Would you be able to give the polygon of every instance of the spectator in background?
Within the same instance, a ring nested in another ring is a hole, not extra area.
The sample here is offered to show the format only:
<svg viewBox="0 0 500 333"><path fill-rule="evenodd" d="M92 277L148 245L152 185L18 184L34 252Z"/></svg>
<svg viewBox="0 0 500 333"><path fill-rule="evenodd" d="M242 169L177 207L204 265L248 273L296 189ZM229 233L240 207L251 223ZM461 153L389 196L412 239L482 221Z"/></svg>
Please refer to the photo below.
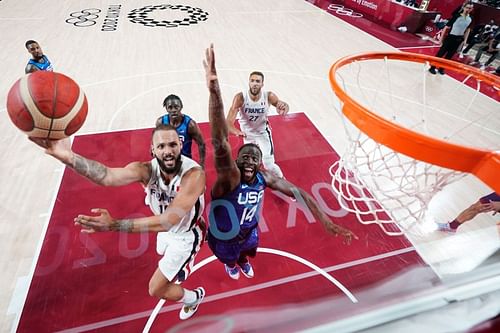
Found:
<svg viewBox="0 0 500 333"><path fill-rule="evenodd" d="M466 42L459 56L462 59L466 53L467 54L470 49L476 44L487 43L488 38L492 32L494 33L497 31L498 27L492 19L488 24L479 24L474 27L469 35L469 37Z"/></svg>
<svg viewBox="0 0 500 333"><path fill-rule="evenodd" d="M470 65L480 64L480 69L483 70L493 62L496 58L500 49L500 33L490 33L487 38L488 45L480 48L477 53L474 60ZM481 64L480 59L484 51L490 54L489 59L483 64Z"/></svg>
<svg viewBox="0 0 500 333"><path fill-rule="evenodd" d="M448 22L443 32L443 36L449 29L449 34L444 39L442 44L435 57L443 57L447 59L451 59L458 49L464 40L467 40L470 30L472 19L470 15L473 9L473 2L467 2L462 8L461 13L457 16L453 16ZM432 74L436 74L436 67L432 65L429 71ZM439 68L438 70L440 74L444 74L444 68Z"/></svg>

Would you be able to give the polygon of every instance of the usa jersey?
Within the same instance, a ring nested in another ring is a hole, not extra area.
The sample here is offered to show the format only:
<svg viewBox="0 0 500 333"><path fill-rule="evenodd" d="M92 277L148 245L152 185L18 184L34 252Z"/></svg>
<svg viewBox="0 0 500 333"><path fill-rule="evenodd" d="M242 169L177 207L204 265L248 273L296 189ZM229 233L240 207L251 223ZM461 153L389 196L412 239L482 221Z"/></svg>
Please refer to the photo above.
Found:
<svg viewBox="0 0 500 333"><path fill-rule="evenodd" d="M199 164L192 160L186 157L181 155L182 165L178 174L172 179L168 185L165 184L161 176L158 162L156 159L152 159L151 163L152 169L151 177L145 189L146 195L145 201L155 215L159 215L163 213L174 199L179 191L182 177L187 171L195 167L199 167ZM204 208L204 197L202 193L194 206L182 219L178 224L172 227L169 231L175 233L182 232L186 232L192 229L196 222L200 217Z"/></svg>
<svg viewBox="0 0 500 333"><path fill-rule="evenodd" d="M244 100L243 106L240 108L239 113L240 117L239 122L241 130L246 134L254 134L258 135L266 133L268 122L267 116L269 111L268 92L261 90L261 94L259 99L257 101L253 101L249 96L249 92L243 92Z"/></svg>
<svg viewBox="0 0 500 333"><path fill-rule="evenodd" d="M256 180L254 184L248 184L240 183L236 189L229 193L219 198L213 199L211 205L211 211L210 218L217 216L215 221L210 220L210 225L216 224L219 231L224 233L229 231L233 228L231 218L237 218L241 233L256 227L258 222L262 205L264 192L266 185L263 175L258 171L256 175ZM230 212L235 212L235 217L232 213Z"/></svg>
<svg viewBox="0 0 500 333"><path fill-rule="evenodd" d="M191 119L188 115L183 114L183 119L180 125L176 129L180 139L183 144L182 152L181 153L185 156L191 158L192 156L191 148L192 144L192 139L188 132L189 126ZM171 125L170 122L169 115L165 114L162 118L162 124Z"/></svg>
<svg viewBox="0 0 500 333"><path fill-rule="evenodd" d="M39 70L44 71L53 71L53 68L51 63L47 57L48 56L43 55L42 57L43 61L41 64L40 62L33 60L35 59L31 59L28 61L28 65L32 65L38 68Z"/></svg>

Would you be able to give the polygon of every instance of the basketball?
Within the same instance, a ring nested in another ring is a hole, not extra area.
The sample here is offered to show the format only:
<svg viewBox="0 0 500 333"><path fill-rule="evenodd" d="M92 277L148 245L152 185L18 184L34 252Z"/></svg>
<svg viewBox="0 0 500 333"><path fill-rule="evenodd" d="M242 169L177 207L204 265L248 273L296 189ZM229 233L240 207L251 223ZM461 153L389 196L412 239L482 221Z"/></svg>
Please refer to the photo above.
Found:
<svg viewBox="0 0 500 333"><path fill-rule="evenodd" d="M86 96L75 81L60 73L45 71L38 71L22 77L16 81L9 91L7 99L7 111L14 125L30 137L52 139L61 139L70 136L80 129L86 119L88 107Z"/></svg>

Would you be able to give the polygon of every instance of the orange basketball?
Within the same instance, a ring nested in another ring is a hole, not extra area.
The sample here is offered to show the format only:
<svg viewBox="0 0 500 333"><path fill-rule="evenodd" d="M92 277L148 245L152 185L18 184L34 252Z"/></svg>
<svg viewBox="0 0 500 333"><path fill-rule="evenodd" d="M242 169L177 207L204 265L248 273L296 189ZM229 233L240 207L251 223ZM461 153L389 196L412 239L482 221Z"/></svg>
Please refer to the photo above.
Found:
<svg viewBox="0 0 500 333"><path fill-rule="evenodd" d="M9 91L7 101L7 111L14 125L31 137L54 139L62 139L75 133L83 124L87 115L88 106L86 96L77 84L70 78L60 73L44 71L37 71L22 77L16 81Z"/></svg>

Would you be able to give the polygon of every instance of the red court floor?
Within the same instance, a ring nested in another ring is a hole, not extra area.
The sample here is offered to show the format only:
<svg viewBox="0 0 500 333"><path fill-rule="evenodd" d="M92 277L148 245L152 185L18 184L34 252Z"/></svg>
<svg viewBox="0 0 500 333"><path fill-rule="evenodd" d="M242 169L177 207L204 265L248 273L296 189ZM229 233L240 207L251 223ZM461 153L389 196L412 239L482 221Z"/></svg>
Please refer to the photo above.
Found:
<svg viewBox="0 0 500 333"><path fill-rule="evenodd" d="M122 234L118 233L82 234L72 221L78 213L87 213L94 207L108 208L113 216L120 218L151 215L144 204L143 189L139 184L116 188L99 187L66 168L53 209L48 228L20 321L18 332L141 332L151 311L159 301L148 295L148 281L157 266L158 256L155 251L155 234ZM342 243L342 239L327 234L319 223L305 215L299 204L267 189L261 224L261 247L284 251L300 257L324 269L356 297L364 290L374 287L405 272L425 265L405 237L388 237L376 226L363 226L340 208L331 190L328 168L339 157L304 113L297 113L285 117L275 116L270 119L273 129L277 160L287 179L314 195L328 214L338 223L353 230L360 238L349 246ZM208 293L197 314L191 320L241 311L250 313L255 309L274 309L292 304L305 304L336 296L342 306L362 309L364 300L361 296L356 305L334 284L305 265L289 258L260 252L253 262L256 277L252 279L240 278L237 282L227 277L222 265L215 260L194 272L184 284L188 289L202 285ZM149 159L150 129L77 136L72 146L76 152L111 166L122 166L132 161ZM164 332L180 324L178 317L179 304L166 303L150 332ZM211 187L215 177L210 140L207 140L207 189ZM211 256L210 249L204 245L195 262ZM205 137L209 138L208 123L199 124ZM238 147L238 138L230 137L234 148ZM336 311L332 309L332 319Z"/></svg>

